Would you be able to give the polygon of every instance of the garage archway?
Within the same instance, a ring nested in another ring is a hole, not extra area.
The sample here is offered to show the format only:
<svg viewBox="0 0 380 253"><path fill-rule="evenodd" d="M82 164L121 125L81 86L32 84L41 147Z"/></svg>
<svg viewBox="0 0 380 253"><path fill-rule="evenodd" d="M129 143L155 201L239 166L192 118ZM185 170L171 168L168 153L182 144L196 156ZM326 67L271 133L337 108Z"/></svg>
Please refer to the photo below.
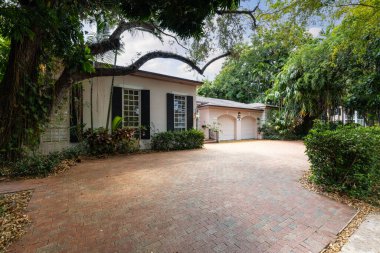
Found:
<svg viewBox="0 0 380 253"><path fill-rule="evenodd" d="M257 139L257 120L254 118L249 116L245 116L241 121L241 138L244 139Z"/></svg>
<svg viewBox="0 0 380 253"><path fill-rule="evenodd" d="M220 125L221 132L219 134L219 140L234 140L236 135L236 128L235 124L236 120L233 116L227 115L223 115L219 117L218 118L218 122Z"/></svg>

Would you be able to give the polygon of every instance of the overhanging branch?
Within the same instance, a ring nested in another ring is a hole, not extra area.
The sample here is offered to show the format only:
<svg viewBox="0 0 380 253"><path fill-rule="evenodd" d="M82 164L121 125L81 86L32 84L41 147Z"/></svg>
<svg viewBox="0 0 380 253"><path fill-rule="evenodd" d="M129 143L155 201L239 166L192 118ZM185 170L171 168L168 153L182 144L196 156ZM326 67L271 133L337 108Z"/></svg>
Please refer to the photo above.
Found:
<svg viewBox="0 0 380 253"><path fill-rule="evenodd" d="M102 54L112 50L118 49L120 46L120 38L123 33L128 30L134 29L138 29L142 30L147 31L154 34L156 30L155 26L149 23L137 21L133 21L129 22L122 21L115 30L108 38L96 43L90 44L89 47L91 51L92 54L95 55Z"/></svg>
<svg viewBox="0 0 380 253"><path fill-rule="evenodd" d="M202 75L209 65L217 60L230 55L232 53L228 52L220 55L212 59L208 62L201 68L194 62L188 58L171 52L153 51L155 52L150 52L140 57L140 58L130 65L125 67L105 68L107 67L97 67L93 73L77 73L72 75L72 81L77 82L86 79L95 77L108 76L122 76L130 74L137 71L140 68L147 62L150 60L159 58L174 59L183 62Z"/></svg>

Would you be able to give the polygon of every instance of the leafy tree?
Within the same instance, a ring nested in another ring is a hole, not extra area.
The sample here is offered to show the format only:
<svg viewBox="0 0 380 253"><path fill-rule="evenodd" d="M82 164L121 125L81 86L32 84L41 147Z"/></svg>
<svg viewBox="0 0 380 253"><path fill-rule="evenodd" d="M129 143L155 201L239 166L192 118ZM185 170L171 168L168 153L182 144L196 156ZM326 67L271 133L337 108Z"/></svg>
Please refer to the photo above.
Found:
<svg viewBox="0 0 380 253"><path fill-rule="evenodd" d="M238 58L230 58L224 65L221 71L213 82L206 82L198 91L199 95L227 99L248 103L257 102L264 102L265 98L265 92L273 86L276 76L281 70L291 52L311 40L311 35L305 32L304 28L297 26L293 26L288 23L277 25L273 24L269 27L258 27L257 34L253 36L250 45L240 45L234 50L240 53Z"/></svg>
<svg viewBox="0 0 380 253"><path fill-rule="evenodd" d="M327 33L325 38L303 46L291 55L278 77L274 88L268 95L269 100L279 101L284 105L285 113L290 114L292 119L299 116L311 119L320 117L330 109L344 105L353 110L358 110L364 113L369 113L378 118L379 112L379 35L380 30L376 21L380 19L379 12L375 8L359 5L347 12L341 24L337 26Z"/></svg>
<svg viewBox="0 0 380 253"><path fill-rule="evenodd" d="M41 127L48 119L54 104L59 104L66 89L70 88L73 83L89 78L99 76L125 75L136 71L146 62L155 58L172 58L183 62L202 74L206 67L216 59L229 55L228 51L212 60L202 68L197 65L197 60L206 59L208 52L198 53L196 59L191 59L185 56L169 52L152 51L138 57L131 65L114 69L105 67L92 67L92 61L95 56L101 55L121 47L120 37L125 32L139 31L148 32L160 38L166 34L176 39L191 39L195 44L204 45L202 35L206 33L205 26L209 24L214 14L231 16L237 9L239 5L239 0L219 0L199 1L181 0L177 1L163 0L104 1L40 0L11 0L0 2L0 35L10 43L8 57L0 85L0 151L12 156L18 155L20 146L38 140ZM97 42L92 43L86 42L84 35L84 22L91 19L117 25L109 37ZM231 36L221 36L222 47L227 51ZM223 17L218 17L219 23L223 23ZM253 17L252 12L246 10L243 14L249 13ZM224 27L223 31L229 30Z"/></svg>
<svg viewBox="0 0 380 253"><path fill-rule="evenodd" d="M377 8L373 7L359 6L346 15L342 23L334 32L334 36L339 38L339 43L334 50L334 56L337 63L345 68L344 73L344 80L347 86L347 94L344 99L344 106L352 111L356 110L367 119L367 123L372 124L376 122L380 123L380 29L379 25L380 15L380 1L373 1L373 4L377 3Z"/></svg>
<svg viewBox="0 0 380 253"><path fill-rule="evenodd" d="M2 80L5 71L7 60L7 59L9 52L9 42L8 40L1 37L0 38L0 80Z"/></svg>

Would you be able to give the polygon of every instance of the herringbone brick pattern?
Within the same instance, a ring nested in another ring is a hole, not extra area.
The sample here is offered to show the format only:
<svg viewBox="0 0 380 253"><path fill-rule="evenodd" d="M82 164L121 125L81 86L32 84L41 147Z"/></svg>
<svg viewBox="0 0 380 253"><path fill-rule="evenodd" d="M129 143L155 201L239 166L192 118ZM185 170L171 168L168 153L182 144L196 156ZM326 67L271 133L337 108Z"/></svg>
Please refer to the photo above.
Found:
<svg viewBox="0 0 380 253"><path fill-rule="evenodd" d="M107 159L86 161L65 174L27 183L22 183L24 187L36 187L29 208L29 214L33 222L27 234L11 248L11 252L278 252L318 252L335 237L355 213L353 209L303 189L298 182L303 170L308 168L307 158L304 154L304 146L298 142L252 141L246 142L207 145L204 150L199 150L112 157ZM17 182L0 186L0 190L21 186Z"/></svg>

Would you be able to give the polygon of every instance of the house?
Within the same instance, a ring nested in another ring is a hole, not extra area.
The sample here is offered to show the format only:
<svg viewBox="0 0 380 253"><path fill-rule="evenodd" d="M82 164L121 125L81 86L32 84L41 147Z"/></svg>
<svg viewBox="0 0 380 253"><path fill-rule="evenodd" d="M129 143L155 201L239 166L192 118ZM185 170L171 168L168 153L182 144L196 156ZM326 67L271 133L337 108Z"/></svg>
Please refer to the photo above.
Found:
<svg viewBox="0 0 380 253"><path fill-rule="evenodd" d="M67 94L66 98L55 112L50 121L49 125L41 137L40 152L45 153L61 150L68 147L75 141L72 131L78 123L83 125L84 129L106 127L108 121L108 128L111 129L112 119L119 115L123 119L122 126L135 128L144 127L140 135L140 145L142 149L150 148L150 140L152 135L158 132L182 130L194 128L204 130L206 138L215 138L214 133L203 127L209 124L218 124L221 129L218 135L218 140L262 139L262 136L258 130L265 120L267 111L272 107L260 103L246 104L227 100L201 97L196 97L196 89L202 82L140 70L132 74L124 76L116 76L112 85L112 77L98 77L82 81L79 92Z"/></svg>
<svg viewBox="0 0 380 253"><path fill-rule="evenodd" d="M341 106L338 107L330 110L326 113L328 115L326 116L330 121L335 122L342 122L343 124L354 123L359 124L363 126L367 125L364 118L356 110L352 111L347 110Z"/></svg>
<svg viewBox="0 0 380 253"><path fill-rule="evenodd" d="M267 113L274 106L270 106L260 103L246 104L228 100L203 97L198 96L196 99L197 101L198 116L197 125L198 129L203 129L206 138L217 139L222 141L227 140L261 139L264 138L259 131L260 126L265 122ZM216 125L220 130L217 137L213 131L207 126L211 126Z"/></svg>
<svg viewBox="0 0 380 253"><path fill-rule="evenodd" d="M141 148L149 148L150 140L152 135L157 132L176 130L182 130L196 128L196 98L196 89L202 82L145 71L140 70L132 74L124 76L115 76L113 88L111 90L112 77L99 77L86 80L82 82L81 102L82 106L82 116L78 121L82 123L86 129L92 125L93 128L106 127L108 111L110 110L109 128L111 128L112 119L120 115L123 119L123 126L136 128L142 126L146 128L141 134L141 140L140 144ZM66 101L53 117L52 122L41 137L40 151L44 153L60 150L70 145L70 112L70 104ZM110 106L110 96L112 98Z"/></svg>

